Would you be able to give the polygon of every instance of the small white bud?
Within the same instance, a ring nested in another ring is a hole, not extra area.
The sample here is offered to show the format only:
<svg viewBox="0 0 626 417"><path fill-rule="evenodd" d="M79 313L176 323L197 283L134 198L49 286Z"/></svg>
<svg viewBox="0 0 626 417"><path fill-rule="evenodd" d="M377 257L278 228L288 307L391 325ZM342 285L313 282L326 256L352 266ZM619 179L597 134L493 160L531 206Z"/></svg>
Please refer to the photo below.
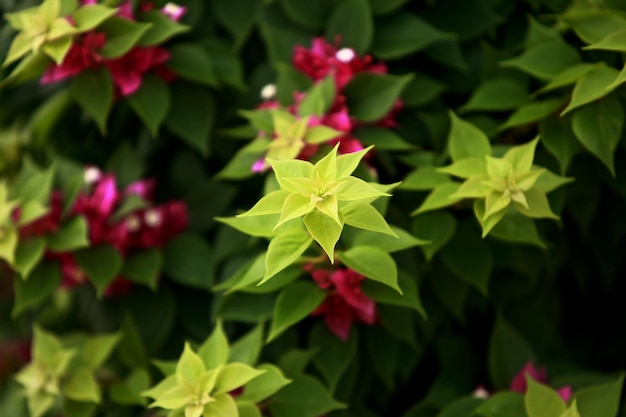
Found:
<svg viewBox="0 0 626 417"><path fill-rule="evenodd" d="M337 52L335 56L337 60L344 63L348 63L354 59L356 55L354 51L350 48L343 48L338 51Z"/></svg>
<svg viewBox="0 0 626 417"><path fill-rule="evenodd" d="M261 98L265 100L269 100L273 99L276 95L277 89L275 85L273 84L266 84L262 89L260 94Z"/></svg>
<svg viewBox="0 0 626 417"><path fill-rule="evenodd" d="M474 390L473 394L472 394L474 398L486 399L490 397L490 394L484 387L480 386Z"/></svg>
<svg viewBox="0 0 626 417"><path fill-rule="evenodd" d="M101 179L102 175L102 173L98 168L94 167L90 167L84 170L84 182L87 184L92 184L96 182Z"/></svg>
<svg viewBox="0 0 626 417"><path fill-rule="evenodd" d="M135 232L139 230L141 226L141 224L140 220L136 215L132 215L127 218L126 222L126 226L127 230L131 232Z"/></svg>
<svg viewBox="0 0 626 417"><path fill-rule="evenodd" d="M158 211L154 210L148 210L144 215L144 220L146 224L150 227L156 227L160 225L161 223L161 215Z"/></svg>

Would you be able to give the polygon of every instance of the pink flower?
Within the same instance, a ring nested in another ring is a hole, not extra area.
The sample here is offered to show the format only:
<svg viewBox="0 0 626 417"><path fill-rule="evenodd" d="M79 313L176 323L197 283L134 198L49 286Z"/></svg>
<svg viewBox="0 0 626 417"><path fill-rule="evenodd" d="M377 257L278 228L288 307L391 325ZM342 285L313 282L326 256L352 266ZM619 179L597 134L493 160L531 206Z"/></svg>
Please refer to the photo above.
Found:
<svg viewBox="0 0 626 417"><path fill-rule="evenodd" d="M91 244L94 245L105 243L110 244L123 254L126 247L127 231L123 222L118 222L112 223L110 219L120 198L116 186L116 181L112 174L102 176L99 180L94 183L91 193L87 194L83 193L79 194L72 210L72 214L84 216L88 224L89 236Z"/></svg>
<svg viewBox="0 0 626 417"><path fill-rule="evenodd" d="M183 17L186 12L187 8L176 4L172 2L168 2L161 10L164 15L169 17L172 21L179 21Z"/></svg>
<svg viewBox="0 0 626 417"><path fill-rule="evenodd" d="M306 74L315 81L321 80L330 74L334 77L338 90L341 91L351 80L355 74L360 72L387 73L387 66L383 63L373 63L373 58L369 55L362 57L357 56L353 50L348 48L338 49L337 47L330 44L323 38L314 38L310 49L299 46L295 47L292 59L293 65L298 69Z"/></svg>
<svg viewBox="0 0 626 417"><path fill-rule="evenodd" d="M150 47L136 47L132 49L126 54L118 58L104 62L104 63L110 71L119 96L127 96L132 94L140 88L144 74L151 72L155 73L166 82L170 82L175 78L175 74L164 65L170 58L169 52L163 48L154 46Z"/></svg>
<svg viewBox="0 0 626 417"><path fill-rule="evenodd" d="M362 275L350 269L337 269L331 272L324 269L314 270L308 267L314 280L320 288L328 290L328 295L322 304L312 312L312 315L323 315L328 329L342 340L348 339L353 322L358 322L373 325L377 319L376 303L361 291L361 282L365 279Z"/></svg>
<svg viewBox="0 0 626 417"><path fill-rule="evenodd" d="M512 380L510 386L510 390L516 392L525 393L527 389L526 375L534 380L543 384L547 384L548 380L547 373L544 367L536 368L532 362L528 362ZM557 389L557 392L566 403L572 395L571 387L567 386Z"/></svg>
<svg viewBox="0 0 626 417"><path fill-rule="evenodd" d="M186 205L181 201L171 201L159 206L135 212L127 217L125 223L126 230L128 231L128 245L132 248L140 248L163 247L167 242L185 229L188 224L188 215Z"/></svg>
<svg viewBox="0 0 626 417"><path fill-rule="evenodd" d="M76 42L72 45L63 61L60 65L52 64L46 69L40 81L43 84L47 84L60 81L66 78L76 75L85 70L97 68L103 60L99 53L100 49L104 46L107 37L102 33L94 32L90 32L79 37Z"/></svg>
<svg viewBox="0 0 626 417"><path fill-rule="evenodd" d="M69 252L60 253L48 251L45 255L45 259L56 260L60 265L62 280L60 286L62 288L70 289L85 283L88 281L86 274L80 268L76 262L73 254Z"/></svg>
<svg viewBox="0 0 626 417"><path fill-rule="evenodd" d="M133 6L131 1L127 0L118 5L118 9L117 16L130 20L134 20L134 15Z"/></svg>
<svg viewBox="0 0 626 417"><path fill-rule="evenodd" d="M152 179L146 179L142 180L136 181L127 186L122 193L122 198L132 194L136 195L145 200L151 201L154 197L154 192L156 185L156 180Z"/></svg>

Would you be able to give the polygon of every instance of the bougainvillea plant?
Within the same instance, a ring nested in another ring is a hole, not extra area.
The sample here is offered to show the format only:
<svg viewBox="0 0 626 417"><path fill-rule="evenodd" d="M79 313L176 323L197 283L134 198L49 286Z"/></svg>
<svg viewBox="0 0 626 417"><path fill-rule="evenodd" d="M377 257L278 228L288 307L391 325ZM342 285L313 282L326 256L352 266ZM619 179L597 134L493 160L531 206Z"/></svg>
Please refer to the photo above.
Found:
<svg viewBox="0 0 626 417"><path fill-rule="evenodd" d="M621 0L443 0L419 2L400 0L2 0L0 50L0 417L626 417L623 389L626 315L623 310L626 190L624 138L626 7Z"/></svg>

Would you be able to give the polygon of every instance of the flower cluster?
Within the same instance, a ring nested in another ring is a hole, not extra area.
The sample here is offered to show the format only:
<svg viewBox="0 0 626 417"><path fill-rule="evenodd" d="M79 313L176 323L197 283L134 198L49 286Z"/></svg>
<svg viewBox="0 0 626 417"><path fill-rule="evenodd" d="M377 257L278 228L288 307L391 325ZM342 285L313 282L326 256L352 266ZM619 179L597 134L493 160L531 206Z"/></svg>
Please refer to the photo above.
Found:
<svg viewBox="0 0 626 417"><path fill-rule="evenodd" d="M322 315L329 330L342 340L347 340L353 323L357 322L372 325L377 321L377 311L375 302L362 292L361 286L364 276L348 268L340 268L331 270L325 269L315 269L311 264L305 267L310 273L312 278L321 289L327 290L327 296L320 306L311 313L315 316Z"/></svg>
<svg viewBox="0 0 626 417"><path fill-rule="evenodd" d="M52 63L46 70L41 79L42 84L53 83L79 74L87 70L94 70L105 67L111 75L117 96L129 96L140 88L144 76L149 73L154 73L166 82L170 82L175 78L175 74L164 65L170 58L170 54L166 49L156 45L144 46L134 46L123 55L112 58L106 58L101 55L101 51L107 44L107 35L96 28L75 38L64 59L60 64ZM175 21L179 20L185 12L185 8L169 2L161 11L166 16ZM133 21L135 17L131 1L126 0L118 6L117 17ZM148 12L154 8L153 2L141 2L141 12ZM82 4L85 8L97 4L97 0L83 0Z"/></svg>
<svg viewBox="0 0 626 417"><path fill-rule="evenodd" d="M327 111L321 116L310 116L307 126L326 126L341 133L327 142L330 147L339 143L339 153L343 154L360 151L364 148L359 139L353 136L353 131L361 124L351 117L344 90L356 74L365 72L387 74L387 66L381 62L374 62L370 55L358 56L352 48L338 48L339 41L332 45L323 38L314 38L310 49L300 46L295 47L292 62L295 68L308 76L317 84L329 77L333 79L335 86L335 94ZM281 109L280 103L275 99L276 87L268 84L261 92L261 97L265 100L258 108L263 109ZM398 99L391 110L375 124L382 127L392 128L396 126L395 116L403 107L402 101ZM314 143L307 143L300 151L297 159L310 160L317 152L320 144ZM298 116L300 105L306 97L305 93L295 91L294 96L294 104L286 109L291 113ZM253 171L258 172L268 167L263 158L253 166Z"/></svg>
<svg viewBox="0 0 626 417"><path fill-rule="evenodd" d="M540 383L545 384L549 381L548 380L546 369L543 367L536 368L532 362L528 362L512 380L510 386L510 390L516 392L525 393L527 389L527 385L526 376L527 376ZM557 393L566 403L572 395L572 390L570 386L567 386L557 389Z"/></svg>
<svg viewBox="0 0 626 417"><path fill-rule="evenodd" d="M153 205L155 183L153 179L142 180L132 183L122 190L118 190L114 174L103 174L98 168L88 167L85 171L85 189L79 193L69 212L70 216L82 216L86 221L90 246L105 244L111 245L124 257L136 250L163 247L167 241L185 229L187 225L187 207L182 201L172 201L159 205ZM44 216L20 228L20 237L25 238L53 233L59 229L62 215L62 195L60 191L54 190L51 195L49 212ZM63 287L70 288L86 282L89 278L78 265L73 252L55 252L47 250L45 258L60 261ZM130 282L122 277L117 277L105 290L105 295L118 295L127 292L130 287ZM135 199L138 207L123 211L121 217L119 211L129 199ZM14 220L19 219L19 207L14 213Z"/></svg>

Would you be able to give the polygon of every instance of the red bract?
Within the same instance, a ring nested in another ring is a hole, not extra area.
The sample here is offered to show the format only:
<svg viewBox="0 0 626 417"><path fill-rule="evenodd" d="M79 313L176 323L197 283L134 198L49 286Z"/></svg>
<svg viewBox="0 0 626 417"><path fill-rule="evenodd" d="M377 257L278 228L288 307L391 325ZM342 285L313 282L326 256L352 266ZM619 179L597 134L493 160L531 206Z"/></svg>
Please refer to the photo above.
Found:
<svg viewBox="0 0 626 417"><path fill-rule="evenodd" d="M129 247L138 248L163 247L167 241L174 237L186 228L188 224L188 216L186 206L182 201L171 201L162 205L145 210L142 210L132 214L126 218L126 229L129 231L128 240Z"/></svg>
<svg viewBox="0 0 626 417"><path fill-rule="evenodd" d="M312 315L322 315L329 330L342 340L347 340L353 323L358 322L373 325L377 319L376 303L361 291L361 284L364 279L362 275L350 269L338 269L331 272L324 269L311 270L311 276L321 289L328 289L328 295L322 304L312 312Z"/></svg>
<svg viewBox="0 0 626 417"><path fill-rule="evenodd" d="M64 60L60 65L52 64L45 71L40 81L43 84L53 83L78 74L85 70L97 68L104 59L98 54L100 50L104 45L106 41L106 37L103 33L91 32L79 37L76 42L70 48Z"/></svg>
<svg viewBox="0 0 626 417"><path fill-rule="evenodd" d="M169 60L170 56L169 52L163 48L154 46L152 47L135 47L126 54L118 58L104 62L104 63L111 73L118 94L122 96L127 96L133 93L139 89L144 75L149 72L153 72L165 81L170 82L175 78L175 74L164 65Z"/></svg>
<svg viewBox="0 0 626 417"><path fill-rule="evenodd" d="M510 390L516 392L525 393L527 389L527 384L526 375L534 380L543 384L547 384L548 380L546 369L542 367L536 368L532 362L528 362L512 380L510 386ZM556 390L563 400L567 402L571 396L571 387L566 386Z"/></svg>
<svg viewBox="0 0 626 417"><path fill-rule="evenodd" d="M373 63L373 58L369 55L362 57L357 56L353 49L348 48L338 49L338 47L330 44L323 38L314 38L310 50L301 46L296 46L294 52L292 60L294 66L298 69L306 74L315 81L320 80L331 74L335 80L338 90L341 91L351 80L355 74L360 72L387 73L387 66L383 63Z"/></svg>

